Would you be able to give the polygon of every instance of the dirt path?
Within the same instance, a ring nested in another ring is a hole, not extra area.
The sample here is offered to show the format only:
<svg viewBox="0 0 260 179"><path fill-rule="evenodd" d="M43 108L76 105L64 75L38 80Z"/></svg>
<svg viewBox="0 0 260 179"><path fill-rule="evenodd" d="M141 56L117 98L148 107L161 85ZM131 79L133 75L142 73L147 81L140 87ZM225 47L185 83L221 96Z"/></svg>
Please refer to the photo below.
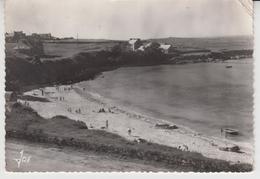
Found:
<svg viewBox="0 0 260 179"><path fill-rule="evenodd" d="M52 146L43 144L37 144L24 141L20 141L12 139L8 139L6 142L6 170L9 171L21 172L32 171L50 171L54 172L63 171L124 171L155 171L153 172L162 171L170 171L169 169L158 167L160 166L153 166L142 161L138 160L119 159L112 156L98 155L92 152L81 151L71 148L57 148L56 146ZM31 160L27 163L21 163L19 169L17 163L14 159L20 158L20 153L23 149L24 155L28 159L29 155Z"/></svg>

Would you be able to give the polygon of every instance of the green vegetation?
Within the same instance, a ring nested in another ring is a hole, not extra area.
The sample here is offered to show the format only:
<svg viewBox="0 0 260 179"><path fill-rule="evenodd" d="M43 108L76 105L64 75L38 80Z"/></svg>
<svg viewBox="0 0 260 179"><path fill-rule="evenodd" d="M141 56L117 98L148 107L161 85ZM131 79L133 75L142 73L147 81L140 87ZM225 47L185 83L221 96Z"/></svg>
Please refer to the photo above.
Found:
<svg viewBox="0 0 260 179"><path fill-rule="evenodd" d="M68 58L63 60L53 61L47 61L35 63L32 63L33 60L29 58L26 59L13 56L6 57L6 90L18 91L24 89L24 87L32 85L45 85L58 84L63 83L63 84L79 82L80 81L92 79L97 75L102 72L108 70L112 70L119 67L124 66L150 65L154 65L167 63L167 57L160 51L155 51L151 50L144 53L142 52L136 52L121 51L119 48L117 52L115 48L111 51L83 52L78 54L72 58Z"/></svg>
<svg viewBox="0 0 260 179"><path fill-rule="evenodd" d="M182 151L178 149L157 144L144 141L140 143L128 141L118 135L107 132L103 130L89 130L84 122L74 121L64 116L57 116L50 119L45 119L40 116L33 110L18 103L13 105L11 112L6 114L6 138L15 138L24 139L33 142L49 144L55 144L61 147L68 146L83 149L87 151L93 151L99 153L110 155L114 155L118 157L127 159L127 158L143 160L149 162L155 162L173 169L185 171L206 172L213 172L228 171L239 172L252 171L252 165L246 164L231 164L226 161L211 159L205 157L198 153Z"/></svg>
<svg viewBox="0 0 260 179"><path fill-rule="evenodd" d="M92 79L99 74L104 71L112 70L120 67L131 66L145 66L167 64L200 63L201 62L211 62L227 60L233 58L239 59L240 58L252 57L253 50L250 50L250 38L229 38L203 39L168 38L164 39L156 39L153 41L164 42L177 45L176 51L168 54L163 53L158 47L158 43L154 43L143 51L134 51L129 50L128 42L118 41L110 41L75 43L42 43L36 39L28 39L32 47L32 54L17 53L14 49L15 44L11 43L6 43L6 90L19 91L33 87L57 84L69 84ZM236 49L231 48L221 49L219 47L228 47L228 44ZM218 51L211 51L208 49L218 49ZM208 48L203 47L208 45Z"/></svg>

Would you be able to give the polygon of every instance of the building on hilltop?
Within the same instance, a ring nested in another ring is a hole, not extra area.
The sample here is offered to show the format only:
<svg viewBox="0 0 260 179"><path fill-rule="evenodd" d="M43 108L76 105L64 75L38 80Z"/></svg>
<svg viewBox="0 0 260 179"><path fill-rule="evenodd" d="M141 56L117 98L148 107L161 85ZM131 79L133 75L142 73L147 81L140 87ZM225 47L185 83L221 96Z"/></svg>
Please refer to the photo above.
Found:
<svg viewBox="0 0 260 179"><path fill-rule="evenodd" d="M33 48L32 47L28 42L27 40L23 39L22 39L18 41L16 46L14 48L15 50L24 51L29 51Z"/></svg>
<svg viewBox="0 0 260 179"><path fill-rule="evenodd" d="M11 33L5 33L5 38L6 42L12 42L10 43L17 42L21 39L25 39L26 38L26 34L22 31L15 31Z"/></svg>
<svg viewBox="0 0 260 179"><path fill-rule="evenodd" d="M177 48L170 44L156 42L152 41L147 41L143 40L142 42L139 38L130 38L129 42L128 40L129 47L128 49L132 51L144 51L149 48L156 49L160 49L163 53L167 54L175 51L176 49Z"/></svg>
<svg viewBox="0 0 260 179"><path fill-rule="evenodd" d="M32 33L31 37L36 38L38 38L42 40L52 40L57 39L50 34L52 33L44 33L40 34L36 33Z"/></svg>
<svg viewBox="0 0 260 179"><path fill-rule="evenodd" d="M14 37L14 33L5 33L5 41L8 42L12 42Z"/></svg>
<svg viewBox="0 0 260 179"><path fill-rule="evenodd" d="M144 50L152 45L152 42L146 42L142 44L137 50L140 51L144 51Z"/></svg>
<svg viewBox="0 0 260 179"><path fill-rule="evenodd" d="M132 51L136 51L141 45L142 47L142 43L140 39L138 38L129 38L131 39L127 42L130 44L130 47Z"/></svg>
<svg viewBox="0 0 260 179"><path fill-rule="evenodd" d="M170 48L173 46L169 44L160 44L160 47L159 47L164 53L168 54L170 50Z"/></svg>
<svg viewBox="0 0 260 179"><path fill-rule="evenodd" d="M52 40L53 38L51 34L52 33L47 33L45 34L38 34L42 40Z"/></svg>
<svg viewBox="0 0 260 179"><path fill-rule="evenodd" d="M26 38L26 34L22 31L14 31L14 33L13 40L17 42L22 39L25 39Z"/></svg>

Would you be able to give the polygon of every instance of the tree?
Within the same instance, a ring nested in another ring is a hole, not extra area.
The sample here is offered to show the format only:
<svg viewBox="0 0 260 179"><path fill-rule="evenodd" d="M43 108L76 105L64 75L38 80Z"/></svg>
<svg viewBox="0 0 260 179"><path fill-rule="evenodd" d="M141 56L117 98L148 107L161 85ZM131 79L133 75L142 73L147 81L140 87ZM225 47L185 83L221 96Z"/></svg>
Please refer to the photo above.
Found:
<svg viewBox="0 0 260 179"><path fill-rule="evenodd" d="M119 56L122 52L122 49L120 45L118 43L117 45L113 46L111 50L112 56L115 57Z"/></svg>

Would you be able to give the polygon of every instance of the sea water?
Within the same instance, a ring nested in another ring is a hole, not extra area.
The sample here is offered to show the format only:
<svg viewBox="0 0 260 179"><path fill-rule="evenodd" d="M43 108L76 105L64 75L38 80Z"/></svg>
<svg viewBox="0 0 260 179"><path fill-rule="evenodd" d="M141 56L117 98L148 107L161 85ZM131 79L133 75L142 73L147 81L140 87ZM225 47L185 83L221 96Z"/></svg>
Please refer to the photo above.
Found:
<svg viewBox="0 0 260 179"><path fill-rule="evenodd" d="M166 65L142 67L134 67L120 68L113 71L105 72L95 80L83 82L81 85L85 86L92 91L100 94L103 96L140 113L159 119L164 119L177 124L186 126L200 133L211 136L223 137L220 128L232 128L239 131L239 136L227 136L230 140L249 142L253 141L253 59L238 60L228 61L224 63L203 63L179 65ZM231 64L232 68L225 68Z"/></svg>

